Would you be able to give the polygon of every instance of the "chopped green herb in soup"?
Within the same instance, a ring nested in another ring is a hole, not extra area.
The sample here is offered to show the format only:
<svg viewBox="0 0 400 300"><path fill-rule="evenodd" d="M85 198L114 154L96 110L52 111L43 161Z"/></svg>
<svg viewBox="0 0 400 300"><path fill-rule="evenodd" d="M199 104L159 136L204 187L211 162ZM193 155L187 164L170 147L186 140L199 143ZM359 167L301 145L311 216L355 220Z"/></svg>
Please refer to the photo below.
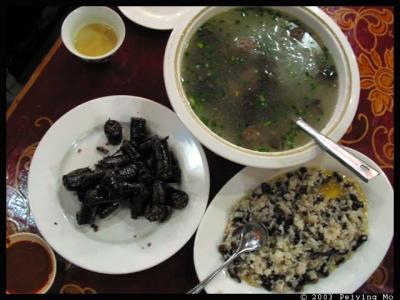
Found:
<svg viewBox="0 0 400 300"><path fill-rule="evenodd" d="M300 116L317 130L322 130L333 112L337 97L337 80L334 62L328 50L317 36L311 30L294 18L269 9L252 7L229 10L212 17L200 27L191 38L184 53L181 74L182 85L193 109L206 126L223 138L239 146L262 152L288 150L306 143L311 139L291 121L291 117Z"/></svg>

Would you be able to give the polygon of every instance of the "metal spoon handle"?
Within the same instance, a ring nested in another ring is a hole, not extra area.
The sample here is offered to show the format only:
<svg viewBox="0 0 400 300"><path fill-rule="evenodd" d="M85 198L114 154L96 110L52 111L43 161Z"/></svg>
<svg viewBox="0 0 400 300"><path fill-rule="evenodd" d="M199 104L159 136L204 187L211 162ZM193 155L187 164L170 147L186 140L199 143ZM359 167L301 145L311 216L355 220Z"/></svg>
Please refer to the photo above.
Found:
<svg viewBox="0 0 400 300"><path fill-rule="evenodd" d="M215 276L233 261L236 257L242 253L244 252L242 251L238 251L228 258L223 264L207 277L197 285L186 293L187 294L198 294Z"/></svg>
<svg viewBox="0 0 400 300"><path fill-rule="evenodd" d="M302 119L298 118L295 123L303 130L316 140L315 141L331 155L339 161L345 166L352 171L365 182L367 182L379 174L379 172L364 162L357 158L338 144L318 132L310 126Z"/></svg>

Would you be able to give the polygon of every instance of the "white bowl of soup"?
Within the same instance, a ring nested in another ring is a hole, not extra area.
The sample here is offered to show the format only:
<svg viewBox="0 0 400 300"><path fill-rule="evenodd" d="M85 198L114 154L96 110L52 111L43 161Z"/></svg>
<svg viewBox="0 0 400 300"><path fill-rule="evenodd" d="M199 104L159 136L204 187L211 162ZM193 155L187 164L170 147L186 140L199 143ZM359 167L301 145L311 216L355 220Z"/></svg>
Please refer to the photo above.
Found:
<svg viewBox="0 0 400 300"><path fill-rule="evenodd" d="M315 142L291 121L295 117L302 117L313 127L336 142L343 136L353 120L358 105L360 88L359 75L356 59L350 45L338 26L318 7L205 7L186 16L178 26L174 28L168 42L164 59L164 80L170 101L176 113L189 130L208 148L226 159L245 165L263 168L280 168L301 164L314 158L322 151Z"/></svg>

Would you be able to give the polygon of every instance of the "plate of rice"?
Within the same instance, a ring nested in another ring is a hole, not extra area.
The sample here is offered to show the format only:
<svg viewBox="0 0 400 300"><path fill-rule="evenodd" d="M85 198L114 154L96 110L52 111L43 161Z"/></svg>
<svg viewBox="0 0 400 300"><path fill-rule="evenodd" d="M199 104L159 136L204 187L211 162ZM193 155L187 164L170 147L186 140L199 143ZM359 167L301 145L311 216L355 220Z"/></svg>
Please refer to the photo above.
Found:
<svg viewBox="0 0 400 300"><path fill-rule="evenodd" d="M290 168L277 170L258 169L247 167L234 176L219 192L210 204L197 232L194 247L194 262L199 281L203 279L226 260L235 251L238 244L240 229L248 221L262 222L266 228L268 237L266 245L254 252L243 254L206 286L207 293L352 293L365 283L380 264L390 246L393 235L393 189L383 171L369 158L354 150L348 149L355 155L380 171L380 176L366 184L328 155L324 154L305 164Z"/></svg>

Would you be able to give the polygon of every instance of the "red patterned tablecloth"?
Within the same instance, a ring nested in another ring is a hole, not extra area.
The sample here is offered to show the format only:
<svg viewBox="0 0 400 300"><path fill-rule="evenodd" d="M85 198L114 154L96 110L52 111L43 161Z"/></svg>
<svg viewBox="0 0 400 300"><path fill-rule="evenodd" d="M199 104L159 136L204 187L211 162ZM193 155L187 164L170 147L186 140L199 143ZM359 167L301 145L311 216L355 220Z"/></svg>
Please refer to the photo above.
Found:
<svg viewBox="0 0 400 300"><path fill-rule="evenodd" d="M150 30L139 26L124 18L126 26L126 39L122 47L109 63L94 65L87 64L70 54L58 39L23 90L18 96L7 112L6 178L7 190L7 235L17 231L38 232L28 206L27 181L30 161L41 138L53 123L65 113L79 104L98 97L116 94L129 94L149 98L170 107L163 82L163 54L170 32ZM394 84L394 40L393 23L394 19L392 7L329 7L321 7L342 29L352 46L359 65L361 84L360 103L354 121L341 141L345 145L364 153L380 165L393 184L394 134L393 120ZM58 271L55 282L49 293L183 293L197 283L192 256L193 238L175 255L163 263L151 269L134 274L115 276L94 273L72 265L57 255ZM393 293L394 250L392 245L385 258L370 279L359 289L359 293ZM219 189L238 171L243 167L220 157L205 149L210 166L211 184L210 199L212 199Z"/></svg>

